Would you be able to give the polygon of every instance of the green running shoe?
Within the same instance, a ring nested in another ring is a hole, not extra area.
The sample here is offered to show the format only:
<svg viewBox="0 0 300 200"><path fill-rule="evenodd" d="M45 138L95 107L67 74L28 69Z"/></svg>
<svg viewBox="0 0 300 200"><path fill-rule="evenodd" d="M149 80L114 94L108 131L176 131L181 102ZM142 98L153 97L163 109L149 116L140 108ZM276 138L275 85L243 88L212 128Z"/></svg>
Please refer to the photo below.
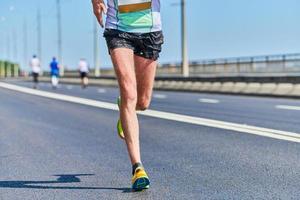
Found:
<svg viewBox="0 0 300 200"><path fill-rule="evenodd" d="M125 139L125 138L121 122L120 118L119 120L118 118L117 127L118 134L121 139ZM121 99L119 96L117 99L117 103L120 110Z"/></svg>

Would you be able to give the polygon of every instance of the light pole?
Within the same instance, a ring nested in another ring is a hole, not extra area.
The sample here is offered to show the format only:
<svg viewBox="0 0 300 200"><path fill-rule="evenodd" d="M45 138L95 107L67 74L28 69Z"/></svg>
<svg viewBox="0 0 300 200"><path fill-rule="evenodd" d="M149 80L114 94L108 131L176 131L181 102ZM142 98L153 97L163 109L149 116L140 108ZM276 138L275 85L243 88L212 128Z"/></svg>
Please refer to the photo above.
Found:
<svg viewBox="0 0 300 200"><path fill-rule="evenodd" d="M98 77L101 75L100 68L99 50L98 29L98 24L94 17L93 20L94 18L94 34L93 32L94 40L94 64L95 72L95 76Z"/></svg>
<svg viewBox="0 0 300 200"><path fill-rule="evenodd" d="M5 36L4 32L0 31L0 49L1 47L0 52L0 60L3 59L5 59L6 55L5 48Z"/></svg>
<svg viewBox="0 0 300 200"><path fill-rule="evenodd" d="M7 38L6 42L7 40L6 46L7 44L7 60L10 61L11 57L10 51L11 53L10 49L11 45L10 44L10 36L7 32Z"/></svg>
<svg viewBox="0 0 300 200"><path fill-rule="evenodd" d="M5 46L5 31L1 31L0 29L0 40L1 38L0 45L1 49L0 50L0 56L1 54L0 58L5 59L7 57L6 53L8 53L4 51L6 51ZM5 21L5 17L4 16L0 16L0 26L1 24L1 23Z"/></svg>
<svg viewBox="0 0 300 200"><path fill-rule="evenodd" d="M60 71L60 75L63 76L64 74L64 70L62 54L62 36L61 19L61 13L60 0L58 0L56 1L57 9L57 26L58 42L57 40L58 44L58 60L61 64L60 66L61 70Z"/></svg>
<svg viewBox="0 0 300 200"><path fill-rule="evenodd" d="M18 33L19 29L17 26L14 26L10 29L8 26L6 29L6 35L7 33L6 42L6 59L16 63L20 63L21 61L21 52L19 49L22 38L17 35L19 35ZM9 21L7 19L15 17L16 18L20 12L19 12L15 14L11 14L6 17L4 16L0 17L0 22ZM11 13L15 12L16 8L14 5L10 5L8 9L10 12ZM26 45L24 43L24 50L26 46L27 49L27 43ZM25 26L25 20L24 22L23 29ZM7 24L11 26L12 25L9 23ZM25 38L25 37L23 38L24 40ZM21 29L22 31L22 26Z"/></svg>
<svg viewBox="0 0 300 200"><path fill-rule="evenodd" d="M184 77L188 77L189 75L189 64L188 57L187 40L186 22L186 21L185 0L181 0L181 39L182 45L181 43L182 49L182 74Z"/></svg>
<svg viewBox="0 0 300 200"><path fill-rule="evenodd" d="M18 61L18 46L17 48L18 38L16 32L16 30L14 29L12 30L13 42L12 40L13 44L13 60L11 61L16 62Z"/></svg>
<svg viewBox="0 0 300 200"><path fill-rule="evenodd" d="M6 55L2 58L8 61L10 60L10 34L8 32L8 27L7 29L3 31L3 37L2 35L3 41L3 54L4 54ZM0 22L4 22L6 21L6 17L2 16L0 18Z"/></svg>
<svg viewBox="0 0 300 200"><path fill-rule="evenodd" d="M24 59L23 57L24 61L24 67L23 65L24 69L27 65L28 47L28 43L27 39L28 41L27 32L27 23L26 19L24 19L23 30L23 47Z"/></svg>
<svg viewBox="0 0 300 200"><path fill-rule="evenodd" d="M41 64L42 62L42 32L41 34L42 30L41 23L41 18L40 5L39 5L37 13L37 50L38 56L40 60Z"/></svg>

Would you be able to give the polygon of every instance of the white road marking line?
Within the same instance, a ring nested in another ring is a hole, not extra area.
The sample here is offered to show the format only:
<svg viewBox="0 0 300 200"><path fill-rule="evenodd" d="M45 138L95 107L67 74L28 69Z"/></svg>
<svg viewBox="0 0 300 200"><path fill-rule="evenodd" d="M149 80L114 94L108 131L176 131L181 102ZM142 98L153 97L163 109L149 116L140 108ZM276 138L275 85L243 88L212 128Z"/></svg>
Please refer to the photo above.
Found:
<svg viewBox="0 0 300 200"><path fill-rule="evenodd" d="M165 99L168 97L166 95L162 94L153 94L153 97L159 99Z"/></svg>
<svg viewBox="0 0 300 200"><path fill-rule="evenodd" d="M106 89L99 88L97 91L99 93L106 93Z"/></svg>
<svg viewBox="0 0 300 200"><path fill-rule="evenodd" d="M69 85L68 85L65 87L69 90L73 89L73 86Z"/></svg>
<svg viewBox="0 0 300 200"><path fill-rule="evenodd" d="M282 105L277 105L276 108L279 109L291 110L300 111L300 106L296 106Z"/></svg>
<svg viewBox="0 0 300 200"><path fill-rule="evenodd" d="M191 124L204 126L234 131L237 133L245 133L267 137L282 140L295 142L300 143L300 133L296 133L265 128L247 125L216 120L209 119L179 114L165 112L152 110L148 110L143 112L139 112L140 115L169 120ZM113 110L117 111L118 109L117 105L112 103L103 102L94 100L71 96L42 91L32 89L15 85L0 82L0 87L24 93L53 99L85 105L91 106L99 108Z"/></svg>
<svg viewBox="0 0 300 200"><path fill-rule="evenodd" d="M220 102L219 100L213 99L208 99L202 98L198 100L199 102L204 103L216 104Z"/></svg>
<svg viewBox="0 0 300 200"><path fill-rule="evenodd" d="M7 83L0 82L0 87L28 94L44 97L52 99L75 103L92 106L100 108L108 109L113 110L118 110L117 106L115 104L103 102L77 97L60 94L56 93L43 91L14 85L10 84L5 84Z"/></svg>

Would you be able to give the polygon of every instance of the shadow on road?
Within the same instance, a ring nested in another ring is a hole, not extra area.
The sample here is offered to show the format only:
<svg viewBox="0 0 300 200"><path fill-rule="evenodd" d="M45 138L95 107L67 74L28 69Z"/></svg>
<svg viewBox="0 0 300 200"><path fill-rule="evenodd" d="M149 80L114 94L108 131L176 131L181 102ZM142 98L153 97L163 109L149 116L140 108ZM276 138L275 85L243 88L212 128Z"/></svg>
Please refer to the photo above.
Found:
<svg viewBox="0 0 300 200"><path fill-rule="evenodd" d="M18 188L39 189L59 189L80 190L117 190L121 191L125 193L131 192L131 188L124 188L104 187L89 187L69 186L50 186L46 184L53 184L72 183L76 183L81 182L80 178L78 177L83 176L92 176L95 174L62 174L58 175L52 175L58 177L55 181L0 181L0 188Z"/></svg>

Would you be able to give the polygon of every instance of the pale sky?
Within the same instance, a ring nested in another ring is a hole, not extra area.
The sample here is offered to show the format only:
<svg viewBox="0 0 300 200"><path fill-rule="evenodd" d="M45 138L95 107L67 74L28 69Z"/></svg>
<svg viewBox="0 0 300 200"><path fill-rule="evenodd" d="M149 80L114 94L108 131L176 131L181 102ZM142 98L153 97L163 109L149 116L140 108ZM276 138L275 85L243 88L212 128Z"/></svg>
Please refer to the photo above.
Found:
<svg viewBox="0 0 300 200"><path fill-rule="evenodd" d="M275 54L294 53L300 53L300 28L299 24L300 18L300 0L294 0L186 0L187 6L188 46L190 60L196 61L201 59ZM29 60L32 54L37 54L37 8L40 3L42 15L42 61L46 69L52 56L57 56L57 44L56 13L55 0L1 0L0 5L0 59L9 59L19 62L26 70L24 54L24 36L23 25L26 18L28 29L28 51L27 60ZM93 20L91 0L61 0L63 32L63 50L64 64L71 68L75 68L79 59L85 56L93 66ZM180 12L179 7L175 5L180 0L161 0L162 8L163 29L165 37L165 42L160 60L161 63L174 62L179 62L181 57L180 28ZM102 35L103 30L100 30L99 36L100 56L102 67L111 67L106 45ZM8 55L8 45L10 50Z"/></svg>

